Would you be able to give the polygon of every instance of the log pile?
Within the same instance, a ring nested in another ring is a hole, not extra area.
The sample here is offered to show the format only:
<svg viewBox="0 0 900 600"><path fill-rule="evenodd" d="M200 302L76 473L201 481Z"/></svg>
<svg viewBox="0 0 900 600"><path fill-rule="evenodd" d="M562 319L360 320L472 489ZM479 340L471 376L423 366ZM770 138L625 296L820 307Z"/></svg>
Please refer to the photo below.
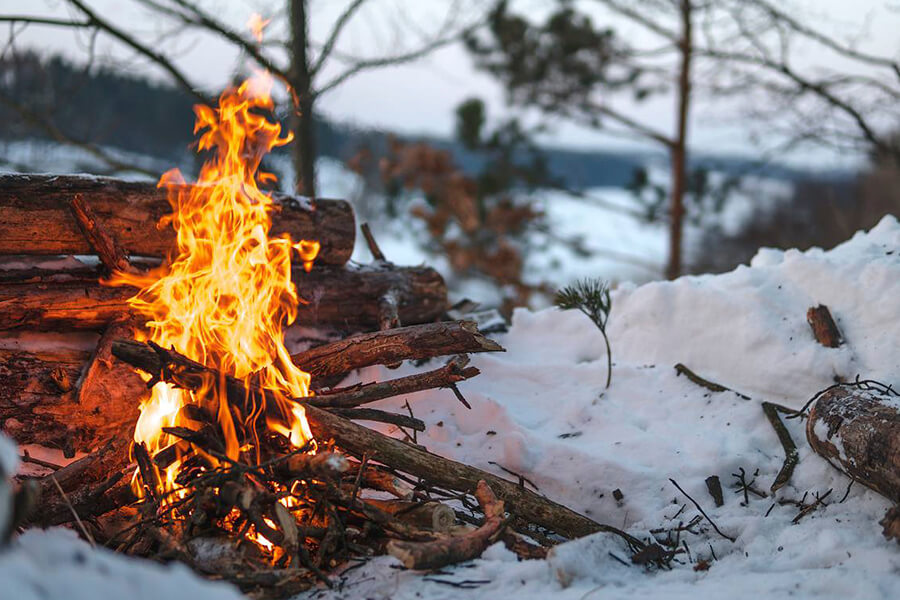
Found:
<svg viewBox="0 0 900 600"><path fill-rule="evenodd" d="M321 257L310 273L296 270L299 322L338 337L290 358L312 375L314 396L281 400L302 406L318 445L317 454L291 447L288 438L265 426L269 411L284 410L267 389L254 388L164 348L131 340L136 324L126 301L135 291L100 283L111 270L141 269L168 256L173 242L173 232L157 224L168 210L165 194L152 185L97 178L62 176L0 176L0 255L96 254L97 266L0 268L0 330L12 336L35 330L97 338L95 351L0 349L0 426L20 444L35 443L89 455L36 481L43 496L30 520L33 525L72 525L86 537L123 552L165 560L178 559L211 577L228 579L249 592L265 596L285 596L327 579L327 572L351 557L387 551L409 568L430 569L478 556L488 544L501 540L523 557L541 556L547 549L520 536L549 541L548 533L568 539L603 530L623 536L633 548L642 543L611 527L599 524L504 478L437 456L416 443L415 433L426 429L408 402L409 414L397 414L368 406L378 400L441 387L469 407L457 384L479 374L468 362L469 353L503 351L499 345L483 336L470 321L440 321L448 304L441 276L427 267L401 268L386 261L367 230L366 238L376 262L368 266L346 265L356 239L352 211L346 202L282 197L272 230L322 241ZM194 405L183 407L185 425L165 429L177 442L154 454L130 442L148 378L188 389L216 387L228 401L242 452L228 455L220 420ZM449 357L443 365L414 375L340 388L341 380L361 367ZM161 472L179 460L179 494L159 491ZM388 436L355 421L389 424L406 435L406 441Z"/></svg>

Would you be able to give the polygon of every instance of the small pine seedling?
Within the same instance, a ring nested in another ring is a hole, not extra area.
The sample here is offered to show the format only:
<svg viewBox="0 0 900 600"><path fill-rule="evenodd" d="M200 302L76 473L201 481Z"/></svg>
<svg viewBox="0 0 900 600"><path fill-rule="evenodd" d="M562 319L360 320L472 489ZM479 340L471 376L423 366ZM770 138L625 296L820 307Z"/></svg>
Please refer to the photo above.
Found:
<svg viewBox="0 0 900 600"><path fill-rule="evenodd" d="M599 279L584 279L567 286L558 292L555 301L556 306L564 310L577 309L590 318L602 333L607 348L608 368L606 387L610 387L611 379L611 350L609 340L606 331L606 326L611 308L610 288L608 283Z"/></svg>

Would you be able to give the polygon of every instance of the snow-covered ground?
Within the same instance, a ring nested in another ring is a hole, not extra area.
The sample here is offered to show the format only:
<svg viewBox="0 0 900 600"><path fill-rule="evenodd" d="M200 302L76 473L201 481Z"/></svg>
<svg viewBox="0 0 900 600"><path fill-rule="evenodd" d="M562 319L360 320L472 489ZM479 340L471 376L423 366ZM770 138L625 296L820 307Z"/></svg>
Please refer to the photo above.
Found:
<svg viewBox="0 0 900 600"><path fill-rule="evenodd" d="M881 537L879 522L889 502L845 477L808 449L800 421L786 421L800 452L800 462L789 484L766 498L733 494L734 474L741 469L766 493L785 456L759 405L768 400L798 408L837 376L874 378L900 388L900 222L888 216L878 226L829 251L761 251L749 266L718 276L685 277L676 281L622 286L614 292L609 328L614 360L612 387L604 390L606 362L602 338L587 318L575 311L516 311L509 332L494 336L508 352L472 357L482 375L460 386L474 409L466 411L448 391L431 391L382 402L384 408L398 408L406 399L429 429L417 440L433 451L504 476L498 465L525 475L548 497L646 540L652 530L687 523L700 513L670 481L671 477L699 503L731 541L716 533L705 520L682 538L690 550L666 572L629 564L623 542L603 533L556 547L548 561L520 561L498 544L480 559L433 574L402 571L393 557L376 558L342 576L335 591L317 590L305 597L330 598L591 598L699 598L727 596L733 600L769 598L897 598L900 593L900 546ZM58 532L29 532L0 554L1 598L67 598L89 585L94 598L166 592L164 597L229 598L231 590L194 581L182 568L143 564L97 551ZM848 342L832 350L816 344L804 319L808 306L828 304ZM713 393L677 375L672 365L681 362L703 376L753 398L748 401L731 392ZM798 508L777 502L832 490L826 505L793 524ZM397 372L373 367L358 374L359 381L395 377L430 367L405 365ZM725 506L716 508L703 483L709 475L719 475L725 489ZM693 569L700 559L710 562L708 571Z"/></svg>

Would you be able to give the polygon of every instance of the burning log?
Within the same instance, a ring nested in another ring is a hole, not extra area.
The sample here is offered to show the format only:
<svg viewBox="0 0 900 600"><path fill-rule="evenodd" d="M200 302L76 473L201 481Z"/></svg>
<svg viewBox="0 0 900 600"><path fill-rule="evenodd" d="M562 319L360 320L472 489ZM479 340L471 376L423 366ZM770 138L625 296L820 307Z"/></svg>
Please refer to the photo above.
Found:
<svg viewBox="0 0 900 600"><path fill-rule="evenodd" d="M407 569L438 569L448 565L473 559L479 557L490 544L498 538L503 528L504 503L496 498L490 487L483 481L479 481L475 493L486 519L479 528L466 534L428 542L410 542L391 540L386 548L390 554L400 560Z"/></svg>
<svg viewBox="0 0 900 600"><path fill-rule="evenodd" d="M293 361L305 371L309 372L315 380L349 373L354 370L373 365L385 365L411 359L419 360L456 354L483 352L505 351L500 345L482 335L473 321L456 321L425 324L356 335L334 342L326 344L292 356Z"/></svg>
<svg viewBox="0 0 900 600"><path fill-rule="evenodd" d="M879 493L895 503L900 503L900 400L900 396L889 387L870 382L836 385L826 391L815 401L810 411L806 430L807 438L813 450L847 475Z"/></svg>
<svg viewBox="0 0 900 600"><path fill-rule="evenodd" d="M166 189L158 188L155 183L122 181L117 179L71 175L1 175L0 180L0 211L4 217L0 222L0 254L58 255L73 254L93 254L95 250L80 230L69 204L76 194L81 195L105 230L113 233L124 249L133 256L165 257L174 247L175 232L169 227L157 228L158 221L171 211ZM330 265L344 265L349 259L355 243L355 221L352 207L343 200L309 199L273 194L282 209L273 215L272 234L289 233L294 240L319 240L321 247L317 262Z"/></svg>
<svg viewBox="0 0 900 600"><path fill-rule="evenodd" d="M298 307L298 321L305 325L328 327L340 330L358 330L373 329L379 326L378 301L388 289L401 289L399 313L403 323L412 324L434 321L442 315L447 306L447 292L443 279L436 271L425 267L350 267L342 269L315 268L309 274L295 268L295 278L303 302ZM98 282L100 275L95 269L86 268L69 270L26 269L0 272L0 330L32 329L40 330L100 329L130 313L126 302L136 291L129 287L105 287Z"/></svg>
<svg viewBox="0 0 900 600"><path fill-rule="evenodd" d="M332 439L341 450L357 456L370 455L379 462L426 480L435 485L467 493L474 493L479 481L486 481L512 514L527 522L549 529L565 537L574 538L601 531L625 535L617 529L594 521L512 482L476 468L432 454L418 446L387 436L305 402L305 413L313 434L318 441ZM219 377L215 372L195 364L195 371L185 367L192 362L171 351L156 352L146 345L133 342L118 341L113 344L113 355L143 370L153 373L162 371L163 353L178 364L179 369L169 369L162 373L165 379L185 388L197 388L211 373L215 382ZM247 393L242 383L226 376L225 382L229 398L242 404ZM630 542L641 545L639 541L628 536ZM256 395L265 392L255 389Z"/></svg>

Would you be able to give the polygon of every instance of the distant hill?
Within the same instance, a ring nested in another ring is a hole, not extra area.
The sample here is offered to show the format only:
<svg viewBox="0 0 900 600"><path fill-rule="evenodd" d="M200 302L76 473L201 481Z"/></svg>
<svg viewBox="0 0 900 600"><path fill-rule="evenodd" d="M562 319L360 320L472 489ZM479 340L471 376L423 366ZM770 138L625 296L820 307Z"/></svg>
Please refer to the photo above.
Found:
<svg viewBox="0 0 900 600"><path fill-rule="evenodd" d="M2 94L33 113L51 115L52 127L66 137L168 160L173 165L190 165L194 159L190 147L193 142L193 99L180 89L155 83L145 78L103 68L86 71L58 57L42 58L34 52L5 57L0 63ZM650 152L588 151L548 148L545 153L550 173L570 188L621 187L629 183L636 168L665 161L662 155ZM364 145L377 154L386 147L390 132L371 129L363 129L319 119L316 128L320 154L344 161ZM728 173L752 172L758 175L787 180L823 180L823 175L772 165L760 167L745 158L696 156L691 163ZM30 138L53 139L54 133L4 103L0 103L0 139L13 140ZM453 140L423 137L402 136L406 139L419 139L450 151L463 171L477 172L484 159ZM846 180L852 173L831 173L825 179Z"/></svg>

